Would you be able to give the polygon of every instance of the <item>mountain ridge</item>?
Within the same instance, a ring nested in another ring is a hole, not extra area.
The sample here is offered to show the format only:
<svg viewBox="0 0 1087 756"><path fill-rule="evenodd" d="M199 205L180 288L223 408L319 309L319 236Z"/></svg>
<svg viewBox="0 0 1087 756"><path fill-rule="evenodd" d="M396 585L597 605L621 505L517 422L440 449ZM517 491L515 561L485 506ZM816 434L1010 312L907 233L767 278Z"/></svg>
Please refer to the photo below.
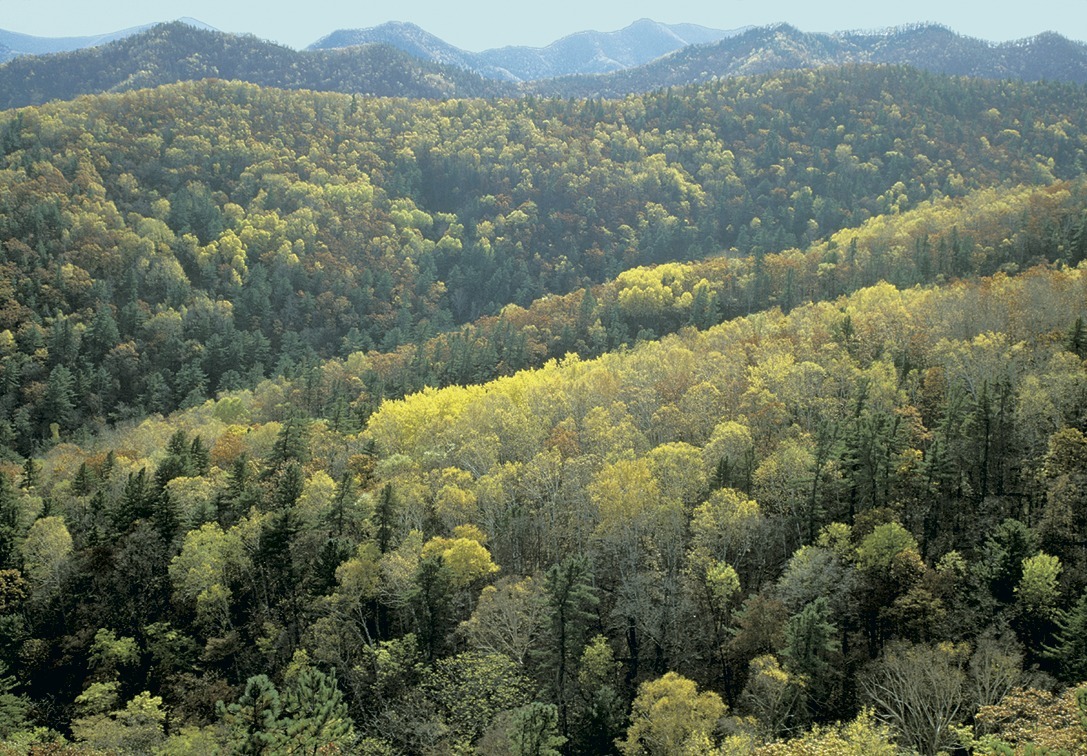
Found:
<svg viewBox="0 0 1087 756"><path fill-rule="evenodd" d="M388 46L371 46L319 52L302 52L248 35L237 35L199 29L174 21L102 46L46 56L22 56L0 66L0 108L18 107L89 94L126 91L177 82L212 78L236 80L285 89L307 89L368 95L434 98L495 96L506 92L476 74L457 67L428 63Z"/></svg>
<svg viewBox="0 0 1087 756"><path fill-rule="evenodd" d="M829 66L880 64L912 66L932 73L993 79L1049 80L1087 85L1087 45L1051 31L1013 42L994 43L960 35L944 25L918 24L871 32L810 33L785 24L754 28L716 42L692 44L668 52L643 65L594 74L576 74L516 82L510 68L535 77L548 62L540 57L510 62L499 56L528 55L529 48L498 48L487 76L478 72L480 60L411 24L388 24L384 28L399 39L414 38L414 52L382 42L301 52L251 35L236 35L196 28L183 22L172 22L100 46L46 56L21 56L0 65L0 109L102 92L121 91L201 78L237 79L264 86L373 95L433 98L542 96L566 98L622 97L662 88L696 84L723 77L756 75ZM617 60L590 37L574 35L563 44L582 46L574 57L605 69L628 64L632 59ZM645 19L628 27L668 32L665 26ZM330 39L332 46L349 40Z"/></svg>
<svg viewBox="0 0 1087 756"><path fill-rule="evenodd" d="M520 82L565 75L604 73L632 68L689 45L713 42L740 33L746 29L722 30L691 24L665 24L644 17L619 30L608 32L589 30L573 33L542 47L512 45L489 49L476 53L461 49L411 23L391 22L364 29L339 29L310 45L306 50L321 50L381 42L434 62L459 65L487 77L505 81Z"/></svg>
<svg viewBox="0 0 1087 756"><path fill-rule="evenodd" d="M682 48L638 68L593 76L572 76L529 83L523 89L535 95L571 97L619 97L665 87L695 84L722 77L767 74L781 71L856 64L908 65L934 73L991 79L1056 80L1087 85L1087 45L1051 31L1013 42L994 43L962 35L943 25L917 24L873 32L837 32L832 34L802 31L787 23L751 29L718 42Z"/></svg>
<svg viewBox="0 0 1087 756"><path fill-rule="evenodd" d="M97 35L88 35L69 37L45 37L26 34L0 29L0 62L24 55L43 55L66 52L95 47L142 33L158 25L158 22L130 27ZM206 31L219 31L213 27L197 19L183 16L175 21Z"/></svg>

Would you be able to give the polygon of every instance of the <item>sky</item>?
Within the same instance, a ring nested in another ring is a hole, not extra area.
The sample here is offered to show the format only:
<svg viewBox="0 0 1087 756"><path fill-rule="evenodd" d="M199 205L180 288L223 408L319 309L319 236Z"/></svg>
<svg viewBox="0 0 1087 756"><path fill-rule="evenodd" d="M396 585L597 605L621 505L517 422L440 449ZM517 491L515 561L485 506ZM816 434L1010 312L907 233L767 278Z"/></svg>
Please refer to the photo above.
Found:
<svg viewBox="0 0 1087 756"><path fill-rule="evenodd" d="M1073 39L1087 41L1087 0L1031 0L1027 2L956 0L849 0L841 2L816 2L812 0L635 0L594 2L583 0L549 0L515 3L505 0L407 0L401 3L369 2L345 3L341 0L266 0L262 2L207 0L0 0L0 29L39 36L81 36L96 35L145 24L189 16L226 32L246 33L301 49L337 28L365 28L389 21L409 21L463 49L475 51L507 45L543 46L567 34L588 29L611 32L644 17L667 23L694 23L719 29L787 22L805 31L826 32L853 29L876 29L916 22L938 22L967 35L995 41L1018 39L1053 30Z"/></svg>

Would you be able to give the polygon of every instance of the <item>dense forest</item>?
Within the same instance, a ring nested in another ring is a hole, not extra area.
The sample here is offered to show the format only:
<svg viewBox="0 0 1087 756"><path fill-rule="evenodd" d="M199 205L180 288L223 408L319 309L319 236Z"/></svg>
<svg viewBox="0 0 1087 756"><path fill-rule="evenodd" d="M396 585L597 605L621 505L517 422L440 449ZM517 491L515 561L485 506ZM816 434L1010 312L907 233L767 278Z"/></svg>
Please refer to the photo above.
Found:
<svg viewBox="0 0 1087 756"><path fill-rule="evenodd" d="M858 66L710 82L619 99L407 99L284 90L211 79L0 112L0 754L750 754L1084 754L1087 738L1087 91L1076 85L949 78L896 66Z"/></svg>
<svg viewBox="0 0 1087 756"><path fill-rule="evenodd" d="M23 455L113 422L199 403L221 391L253 386L263 377L300 374L323 359L416 344L510 305L526 307L545 295L582 292L638 265L719 256L754 259L747 270L734 267L734 293L710 303L707 289L697 303L703 326L774 303L787 307L886 279L905 285L1044 261L1076 263L1084 254L1083 216L1075 199L1054 202L1015 245L990 237L977 249L970 233L936 227L900 265L879 248L862 273L844 236L810 268L772 257L876 217L939 204L997 184L1046 184L1080 175L1084 162L1085 92L1070 85L993 83L942 78L901 68L861 68L731 81L617 101L418 101L286 92L220 81L181 85L14 111L0 119L0 235L5 253L0 295L0 445ZM637 320L586 301L582 320L546 356L579 350L598 320L608 334L596 353L661 329L662 323ZM477 380L535 364L531 333L497 329L478 372L453 372L450 380ZM378 402L388 391L375 383L368 393ZM412 389L431 379L420 371Z"/></svg>

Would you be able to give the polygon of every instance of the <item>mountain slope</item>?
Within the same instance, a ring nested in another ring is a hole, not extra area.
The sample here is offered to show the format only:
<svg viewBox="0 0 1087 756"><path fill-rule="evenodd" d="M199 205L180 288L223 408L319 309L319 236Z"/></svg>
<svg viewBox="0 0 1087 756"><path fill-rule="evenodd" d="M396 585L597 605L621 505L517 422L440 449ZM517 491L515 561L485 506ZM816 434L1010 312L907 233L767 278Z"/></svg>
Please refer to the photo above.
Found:
<svg viewBox="0 0 1087 756"><path fill-rule="evenodd" d="M317 359L378 349L388 353L512 304L526 306L546 294L565 294L616 276L630 267L720 254L761 256L764 276L753 270L755 287L732 286L739 310L768 298L779 272L787 282L776 301L786 308L809 296L812 285L854 286L857 275L884 277L885 253L848 280L771 269L768 256L880 215L905 212L926 200L1000 184L1047 184L1082 174L1087 92L1069 85L1005 83L939 77L903 67L860 67L731 80L610 102L517 99L429 101L286 91L232 82L202 81L57 103L0 114L0 354L0 443L25 454L38 444L141 413L164 412L270 375L296 374ZM514 328L458 355L450 377L500 368L492 353L512 367L533 359L537 349ZM560 341L626 339L658 326L635 317L623 331L608 327L620 316L606 313L597 329L590 313ZM969 267L941 268L918 253L918 281L936 270L952 276ZM984 252L947 242L967 263ZM1044 253L1025 249L1017 266ZM662 289L650 286L646 308Z"/></svg>
<svg viewBox="0 0 1087 756"><path fill-rule="evenodd" d="M94 93L123 91L203 78L240 80L265 86L390 96L425 97L482 96L499 93L498 85L462 69L429 63L383 45L319 52L300 52L250 36L239 36L199 29L180 22L161 25L104 46L40 57L23 56L0 66L0 108L11 108Z"/></svg>
<svg viewBox="0 0 1087 756"><path fill-rule="evenodd" d="M491 78L512 81L525 81L576 74L594 74L622 70L643 64L688 45L712 42L740 33L706 28L692 24L669 25L642 18L623 29L613 32L585 31L565 37L545 47L510 46L473 53L453 46L412 24L392 22L368 29L339 30L315 43L308 49L319 50L373 43L388 44L425 60L464 67Z"/></svg>
<svg viewBox="0 0 1087 756"><path fill-rule="evenodd" d="M963 36L939 25L918 25L876 33L806 33L786 24L749 30L715 43L684 48L640 67L598 76L575 76L527 83L526 90L539 94L562 96L623 96L667 86L677 86L722 77L853 64L904 64L937 73L994 79L1053 80L1087 84L1087 45L1050 33L1014 42L996 44Z"/></svg>
<svg viewBox="0 0 1087 756"><path fill-rule="evenodd" d="M507 78L500 72L481 65L478 55L456 47L411 23L389 22L369 29L343 29L335 31L306 49L312 51L327 51L363 45L380 44L388 45L420 59L434 63L459 66L493 78Z"/></svg>
<svg viewBox="0 0 1087 756"><path fill-rule="evenodd" d="M72 37L40 37L0 29L0 62L22 55L40 55L71 51L98 46L135 35L152 28L156 24L148 24L99 35ZM200 29L215 31L214 28L195 19L185 17L178 22Z"/></svg>

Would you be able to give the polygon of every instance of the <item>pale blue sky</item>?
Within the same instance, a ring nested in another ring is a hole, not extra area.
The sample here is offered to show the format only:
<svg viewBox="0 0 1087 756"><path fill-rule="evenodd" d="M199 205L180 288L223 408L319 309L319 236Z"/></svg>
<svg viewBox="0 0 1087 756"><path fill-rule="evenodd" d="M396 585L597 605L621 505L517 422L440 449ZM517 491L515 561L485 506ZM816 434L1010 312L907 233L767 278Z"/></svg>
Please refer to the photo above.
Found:
<svg viewBox="0 0 1087 756"><path fill-rule="evenodd" d="M509 44L544 45L564 35L584 29L616 30L643 16L670 23L689 22L724 29L786 21L806 31L878 28L921 21L940 22L964 34L998 41L1018 39L1051 29L1074 39L1087 41L1087 0L1032 0L1014 3L953 0L854 0L824 3L807 0L687 0L604 2L585 0L544 0L515 3L508 0L410 0L406 2L344 2L340 0L266 0L261 3L201 0L0 0L0 28L40 36L78 36L104 33L141 24L190 16L228 32L247 32L301 49L336 28L361 28L392 20L411 21L455 45L474 51Z"/></svg>

